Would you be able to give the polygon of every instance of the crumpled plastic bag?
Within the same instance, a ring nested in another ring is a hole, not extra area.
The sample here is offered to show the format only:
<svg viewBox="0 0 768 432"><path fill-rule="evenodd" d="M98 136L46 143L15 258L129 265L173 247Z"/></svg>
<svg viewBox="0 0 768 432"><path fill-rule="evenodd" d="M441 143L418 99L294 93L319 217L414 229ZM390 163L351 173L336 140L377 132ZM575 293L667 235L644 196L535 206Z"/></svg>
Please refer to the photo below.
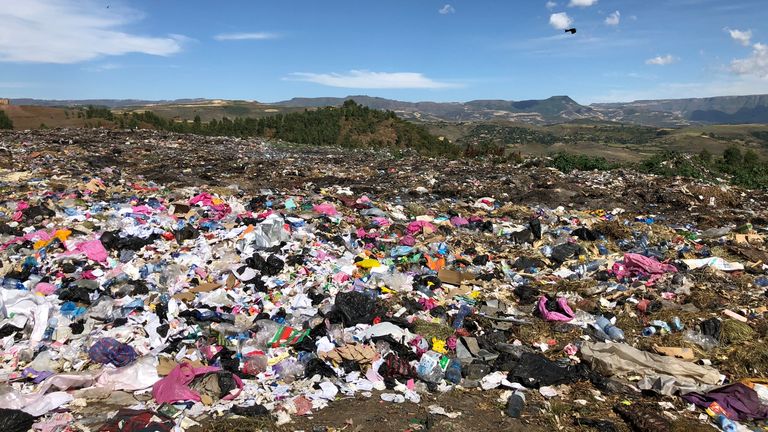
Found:
<svg viewBox="0 0 768 432"><path fill-rule="evenodd" d="M136 360L137 354L133 347L127 344L122 343L112 338L102 338L92 345L88 351L90 359L96 363L105 364L111 364L117 367L125 366Z"/></svg>
<svg viewBox="0 0 768 432"><path fill-rule="evenodd" d="M34 345L42 340L47 327L51 306L45 298L34 294L28 291L4 289L0 289L0 299L2 302L2 317L4 318L0 323L0 327L11 325L18 328L24 328L30 319L33 321L33 327L29 339L31 345Z"/></svg>

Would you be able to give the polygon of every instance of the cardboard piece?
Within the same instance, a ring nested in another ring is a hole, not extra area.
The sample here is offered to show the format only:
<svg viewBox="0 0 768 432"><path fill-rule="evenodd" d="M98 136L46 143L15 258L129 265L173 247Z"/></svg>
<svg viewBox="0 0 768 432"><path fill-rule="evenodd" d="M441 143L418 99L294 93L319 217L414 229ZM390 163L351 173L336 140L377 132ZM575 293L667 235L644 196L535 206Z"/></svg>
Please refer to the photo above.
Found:
<svg viewBox="0 0 768 432"><path fill-rule="evenodd" d="M654 351L660 354L668 356L675 357L685 360L690 361L695 360L695 356L693 350L690 348L668 347L663 347L654 345Z"/></svg>
<svg viewBox="0 0 768 432"><path fill-rule="evenodd" d="M461 285L462 282L471 281L475 279L473 274L456 271L443 268L439 271L437 275L441 282L453 285Z"/></svg>

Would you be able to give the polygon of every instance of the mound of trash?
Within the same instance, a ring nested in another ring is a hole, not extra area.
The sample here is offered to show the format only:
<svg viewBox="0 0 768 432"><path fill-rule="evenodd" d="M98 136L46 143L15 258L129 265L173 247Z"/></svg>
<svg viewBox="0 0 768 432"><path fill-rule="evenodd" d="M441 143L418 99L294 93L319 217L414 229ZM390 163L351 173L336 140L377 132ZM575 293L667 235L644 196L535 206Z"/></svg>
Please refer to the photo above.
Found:
<svg viewBox="0 0 768 432"><path fill-rule="evenodd" d="M670 179L664 187L633 191L631 197L650 197L639 212L637 201L610 208L548 204L543 187L518 185L531 201L504 192L473 196L471 184L452 196L439 191L438 177L461 167L436 159L425 160L427 176L411 176L391 170L399 162L382 153L350 152L308 149L304 160L291 159L302 151L259 142L230 141L242 159L213 168L210 160L226 158L186 136L152 136L158 149L140 153L126 151L125 135L77 137L73 131L55 131L52 136L12 133L2 140L13 162L0 172L0 276L0 334L3 352L0 422L11 430L185 430L216 419L261 418L278 428L350 398L369 398L388 403L421 403L425 395L459 391L492 393L507 417L524 420L548 416L555 401L575 414L557 414L566 428L608 430L670 430L683 419L702 429L710 421L725 430L738 430L768 418L767 292L764 195ZM563 174L544 169L517 174L508 166L469 162L491 182L527 175L544 183L578 184L580 194L630 200L628 184L655 178L625 171ZM173 154L190 165L172 168L194 177L186 182L136 174L151 164L174 165ZM303 181L263 187L286 160L292 160ZM118 156L104 164L83 155L102 137L114 143L94 150ZM242 174L242 160L261 167L257 188ZM381 171L375 189L352 173ZM431 415L455 418L462 414L430 404ZM236 181L231 188L204 182L205 175Z"/></svg>

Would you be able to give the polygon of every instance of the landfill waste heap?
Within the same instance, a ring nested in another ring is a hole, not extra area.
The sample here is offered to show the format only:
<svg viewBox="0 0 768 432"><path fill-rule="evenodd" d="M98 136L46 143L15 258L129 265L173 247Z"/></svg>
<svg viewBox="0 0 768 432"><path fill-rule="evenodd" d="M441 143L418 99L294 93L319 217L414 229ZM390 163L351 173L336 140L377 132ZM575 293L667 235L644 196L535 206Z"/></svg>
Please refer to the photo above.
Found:
<svg viewBox="0 0 768 432"><path fill-rule="evenodd" d="M766 193L727 186L620 171L562 173L553 169L471 160L454 161L372 151L306 147L222 137L201 137L150 131L120 132L95 129L0 133L0 240L2 379L0 390L0 423L6 431L127 431L232 430L452 430L558 430L639 431L694 430L760 430L768 416L767 300ZM345 408L347 404L375 421L363 423Z"/></svg>

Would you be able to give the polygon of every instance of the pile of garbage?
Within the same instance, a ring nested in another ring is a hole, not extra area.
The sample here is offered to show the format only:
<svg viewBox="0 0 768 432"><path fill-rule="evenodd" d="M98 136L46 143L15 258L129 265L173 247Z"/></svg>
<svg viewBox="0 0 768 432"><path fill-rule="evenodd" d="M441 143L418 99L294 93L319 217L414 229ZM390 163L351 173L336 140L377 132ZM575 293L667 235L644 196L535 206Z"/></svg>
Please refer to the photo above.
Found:
<svg viewBox="0 0 768 432"><path fill-rule="evenodd" d="M695 429L711 422L724 430L740 430L768 418L768 329L766 299L765 199L750 192L678 181L667 196L690 194L700 213L683 220L678 212L648 214L620 207L594 208L527 202L500 195L443 197L433 193L439 173L456 167L431 159L432 176L407 185L377 184L386 194L337 176L333 185L318 187L318 177L305 176L303 184L262 187L271 175L265 169L256 188L245 180L226 187L203 183L197 171L191 184L155 181L116 164L85 168L81 157L89 141L65 141L57 165L39 163L57 142L16 133L1 140L13 162L0 172L0 276L0 335L3 351L0 423L14 430L185 430L224 418L265 418L275 427L286 426L346 398L368 398L394 404L420 404L427 395L461 391L490 393L506 416L523 421L551 415L555 403L567 405L573 413L554 415L563 428L670 430L683 422ZM366 170L397 162L379 153L352 152L347 163L334 158L341 150L306 150L312 158L295 164L340 174L367 159ZM300 151L262 142L233 142L244 159L283 160ZM174 136L159 139L158 153L199 159L197 166L206 167L206 148L184 152L195 140ZM621 199L623 179L609 179L607 173L581 173L580 181ZM716 207L693 190L735 201L733 208ZM431 404L430 414L454 418L462 414Z"/></svg>

